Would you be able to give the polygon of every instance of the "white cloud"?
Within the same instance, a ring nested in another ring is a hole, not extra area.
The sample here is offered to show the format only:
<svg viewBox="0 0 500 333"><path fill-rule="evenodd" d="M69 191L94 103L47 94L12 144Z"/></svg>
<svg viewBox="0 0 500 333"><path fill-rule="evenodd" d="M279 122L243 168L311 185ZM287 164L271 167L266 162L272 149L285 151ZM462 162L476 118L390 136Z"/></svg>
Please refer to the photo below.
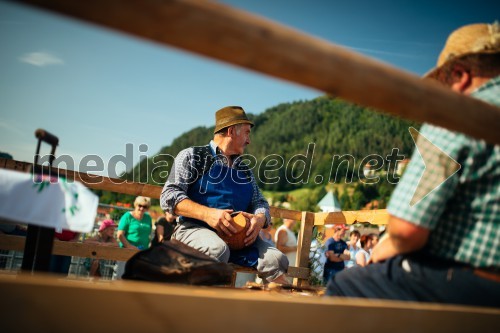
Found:
<svg viewBox="0 0 500 333"><path fill-rule="evenodd" d="M20 61L30 64L35 66L42 67L53 65L61 65L65 63L62 59L47 52L33 52L24 55L20 57Z"/></svg>
<svg viewBox="0 0 500 333"><path fill-rule="evenodd" d="M2 129L2 132L10 131L11 132L20 135L24 135L25 133L20 129L14 125L10 123L4 121L0 119L0 129Z"/></svg>

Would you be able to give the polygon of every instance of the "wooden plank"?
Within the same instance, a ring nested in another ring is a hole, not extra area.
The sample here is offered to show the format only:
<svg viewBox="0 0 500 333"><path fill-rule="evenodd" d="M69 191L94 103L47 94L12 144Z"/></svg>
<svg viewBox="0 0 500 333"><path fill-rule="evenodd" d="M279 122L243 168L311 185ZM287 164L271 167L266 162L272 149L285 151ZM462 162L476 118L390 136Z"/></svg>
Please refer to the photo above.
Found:
<svg viewBox="0 0 500 333"><path fill-rule="evenodd" d="M68 170L60 168L52 168L52 174L66 177L67 179L74 180L81 182L91 189L106 190L118 193L147 196L153 198L159 198L163 187L146 184L105 177L101 176ZM0 168L1 168L23 172L30 172L32 168L33 163L24 162L2 158L0 158ZM302 212L272 206L270 209L271 216L275 218L287 218L300 221L302 217Z"/></svg>
<svg viewBox="0 0 500 333"><path fill-rule="evenodd" d="M303 267L289 266L288 268L287 275L290 277L298 279L307 280L308 280L310 275L310 271L309 268ZM298 281L294 281L294 285L300 285L296 283Z"/></svg>
<svg viewBox="0 0 500 333"><path fill-rule="evenodd" d="M139 196L138 195L159 199L162 188L163 187L119 179L100 176L87 173L73 171L60 168L51 168L51 174L55 176L61 176L71 180L79 181L89 188ZM0 168L1 168L23 172L31 172L32 168L32 163L10 160L4 158L0 158ZM43 169L48 170L47 166Z"/></svg>
<svg viewBox="0 0 500 333"><path fill-rule="evenodd" d="M88 258L125 261L138 251L134 249L128 249L116 247L112 247L89 243L65 242L55 240L54 243L53 254L65 255ZM0 249L19 251L24 251L25 237L0 234ZM307 279L309 274L309 269L305 268L290 266L288 273L291 277ZM254 268L240 266L232 264L231 265L237 272L256 273Z"/></svg>
<svg viewBox="0 0 500 333"><path fill-rule="evenodd" d="M126 261L139 250L134 249L106 246L88 243L70 242L64 242L56 240L54 242L53 253L60 255L69 255L79 257L87 257L97 259L106 259L111 260Z"/></svg>
<svg viewBox="0 0 500 333"><path fill-rule="evenodd" d="M53 254L100 259L126 261L139 250L133 249L105 246L97 244L73 242L65 242L57 240L54 240L53 250ZM0 249L20 251L24 251L25 237L0 234Z"/></svg>
<svg viewBox="0 0 500 333"><path fill-rule="evenodd" d="M314 214L309 212L302 212L302 217L300 226L300 230L298 235L297 246L297 255L295 265L300 268L307 268L309 265L309 260L310 250L312 238L312 233L314 225ZM293 280L294 285L301 285L303 277L301 278L297 278ZM308 273L305 278L306 279L310 278Z"/></svg>
<svg viewBox="0 0 500 333"><path fill-rule="evenodd" d="M375 225L384 225L388 223L389 214L386 209L380 209L376 210L347 211L338 212L320 213L315 213L314 224L317 225L342 224L351 224L363 222L368 222Z"/></svg>
<svg viewBox="0 0 500 333"><path fill-rule="evenodd" d="M25 237L8 235L4 234L0 234L0 249L4 250L23 251L24 251L25 240L26 238Z"/></svg>
<svg viewBox="0 0 500 333"><path fill-rule="evenodd" d="M496 128L500 118L500 108L489 105L483 102L451 91L435 82L421 80L416 76L314 37L254 15L215 2L191 0L145 0L141 1L129 0L72 1L64 0L25 0L20 2L30 4L164 44L170 45L300 84L367 106L421 122L425 121L495 143L500 143L500 131Z"/></svg>
<svg viewBox="0 0 500 333"><path fill-rule="evenodd" d="M32 275L24 274L16 276L0 274L2 332L51 332L55 333L82 332L223 332L229 329L242 333L266 332L332 332L332 323L343 323L355 314L361 314L362 318L349 327L349 332L371 332L398 333L409 329L420 332L491 332L500 325L500 310L484 308L388 301L366 300L304 296L298 294L205 287L196 287L128 281L95 282L70 280L41 274ZM249 314L258 314L258 318L249 319Z"/></svg>
<svg viewBox="0 0 500 333"><path fill-rule="evenodd" d="M31 163L18 161L10 159L8 159L0 157L0 168L18 171L21 172L31 172L31 169L33 164Z"/></svg>
<svg viewBox="0 0 500 333"><path fill-rule="evenodd" d="M291 210L272 206L270 208L270 214L273 218L290 219L297 221L301 221L302 217L302 212L300 211Z"/></svg>

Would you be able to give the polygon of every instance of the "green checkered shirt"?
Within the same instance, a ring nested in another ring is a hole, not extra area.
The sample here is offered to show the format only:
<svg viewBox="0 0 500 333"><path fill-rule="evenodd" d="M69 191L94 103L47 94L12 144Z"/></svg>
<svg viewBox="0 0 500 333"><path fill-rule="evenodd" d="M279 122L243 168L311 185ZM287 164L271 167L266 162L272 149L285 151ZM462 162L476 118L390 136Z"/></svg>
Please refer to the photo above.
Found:
<svg viewBox="0 0 500 333"><path fill-rule="evenodd" d="M426 177L422 177L425 165L417 148L413 153L411 160L402 178L392 195L388 208L390 214L425 228L431 230L428 246L430 253L441 258L469 264L475 267L500 267L500 146L488 144L481 140L477 140L460 133L453 132L436 126L424 124L419 133L460 164L461 168L457 171L448 164L443 164L443 154L436 149L421 149L420 143L426 140L420 138L418 142L420 149L426 160L430 158L436 162L427 164ZM500 107L500 75L477 89L472 96ZM410 205L414 193L420 193L421 200ZM453 175L441 184L449 175ZM428 193L425 197L421 193Z"/></svg>

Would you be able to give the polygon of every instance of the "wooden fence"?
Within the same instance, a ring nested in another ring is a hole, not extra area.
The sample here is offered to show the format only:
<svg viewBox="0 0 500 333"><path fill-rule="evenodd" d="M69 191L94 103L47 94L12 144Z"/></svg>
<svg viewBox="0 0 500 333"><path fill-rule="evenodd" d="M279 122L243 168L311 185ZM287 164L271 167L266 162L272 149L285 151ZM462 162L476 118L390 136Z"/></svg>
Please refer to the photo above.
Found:
<svg viewBox="0 0 500 333"><path fill-rule="evenodd" d="M386 210L351 211L324 213L303 212L275 207L270 207L270 213L273 218L288 218L301 222L297 250L297 261L290 266L288 275L294 278L295 284L300 284L309 278L309 257L314 225L319 226L331 224L353 224L357 222L368 222L374 224L386 224L388 216ZM101 190L109 190L119 193L147 196L152 198L159 199L162 187L108 178L95 175L53 168L52 174L66 177L67 179L81 182L90 188ZM126 260L136 252L136 250L115 248L93 244L87 244L71 242L54 242L53 254L58 254L99 259ZM21 251L24 247L24 238L20 237L0 235L0 248L4 249ZM33 165L30 163L0 158L0 168L25 172L30 172ZM242 272L249 270L241 268Z"/></svg>

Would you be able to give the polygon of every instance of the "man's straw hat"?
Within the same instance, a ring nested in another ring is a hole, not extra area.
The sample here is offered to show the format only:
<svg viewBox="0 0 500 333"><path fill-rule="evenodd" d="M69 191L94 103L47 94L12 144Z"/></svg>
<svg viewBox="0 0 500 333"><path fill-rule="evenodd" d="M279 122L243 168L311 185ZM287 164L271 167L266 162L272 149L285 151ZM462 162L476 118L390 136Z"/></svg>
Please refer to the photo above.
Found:
<svg viewBox="0 0 500 333"><path fill-rule="evenodd" d="M216 123L214 133L216 133L223 129L233 125L240 124L249 124L252 126L254 125L252 121L249 120L245 112L242 107L238 106L227 106L217 111L215 115L216 119Z"/></svg>
<svg viewBox="0 0 500 333"><path fill-rule="evenodd" d="M473 54L492 54L500 52L500 26L498 22L491 24L473 24L464 26L452 32L448 38L444 48L439 56L436 67L423 76L427 78L436 78L439 73L444 66L451 61Z"/></svg>

